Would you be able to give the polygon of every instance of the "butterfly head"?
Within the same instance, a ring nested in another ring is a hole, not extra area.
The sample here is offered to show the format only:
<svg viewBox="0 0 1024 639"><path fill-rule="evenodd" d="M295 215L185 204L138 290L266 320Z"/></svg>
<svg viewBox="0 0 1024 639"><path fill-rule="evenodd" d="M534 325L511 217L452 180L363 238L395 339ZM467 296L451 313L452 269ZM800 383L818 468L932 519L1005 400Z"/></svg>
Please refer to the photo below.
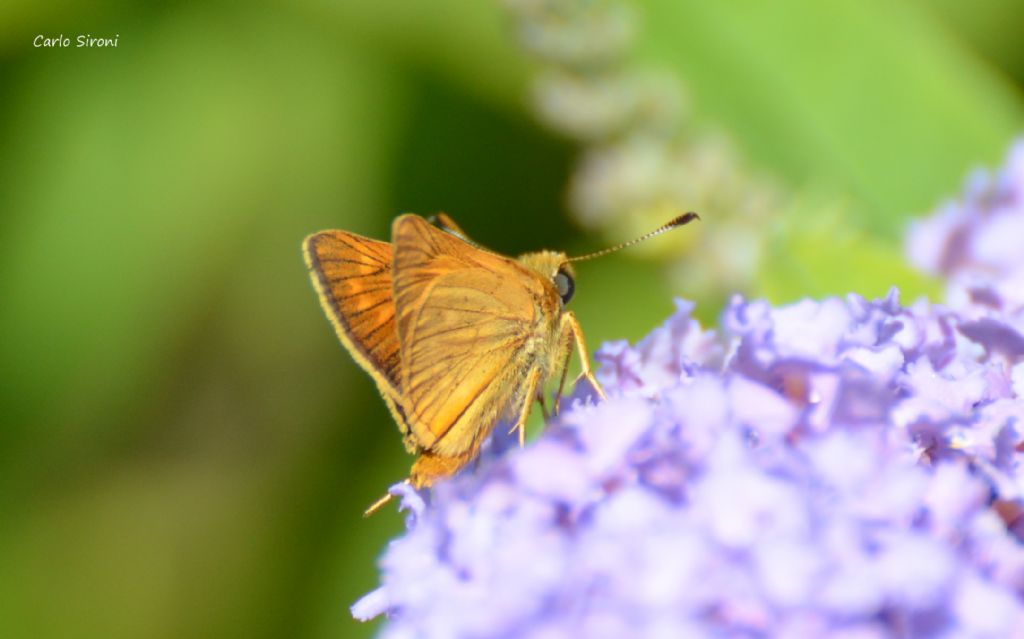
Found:
<svg viewBox="0 0 1024 639"><path fill-rule="evenodd" d="M563 306L569 303L574 293L575 285L575 274L565 254L561 252L551 251L540 251L521 255L518 259L521 264L531 270L536 272L546 281L550 282L554 288Z"/></svg>

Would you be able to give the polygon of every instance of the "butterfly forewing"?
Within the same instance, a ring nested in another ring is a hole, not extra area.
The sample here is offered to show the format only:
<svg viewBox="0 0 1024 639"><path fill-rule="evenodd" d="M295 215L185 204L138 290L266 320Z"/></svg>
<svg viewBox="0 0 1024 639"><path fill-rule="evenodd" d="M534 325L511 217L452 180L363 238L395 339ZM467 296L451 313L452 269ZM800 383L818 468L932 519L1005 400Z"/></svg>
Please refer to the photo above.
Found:
<svg viewBox="0 0 1024 639"><path fill-rule="evenodd" d="M322 303L341 340L361 365L375 380L391 406L398 399L401 374L400 350L395 321L395 306L392 296L392 245L341 231L325 231L309 236L305 243L305 256Z"/></svg>
<svg viewBox="0 0 1024 639"><path fill-rule="evenodd" d="M497 382L502 375L514 374L525 354L522 347L536 330L534 296L545 293L538 277L508 259L474 247L414 216L401 216L393 226L395 297L402 365L401 383L409 425L420 446L448 454L461 454L472 448L482 436L480 424L491 424L510 399L516 386Z"/></svg>

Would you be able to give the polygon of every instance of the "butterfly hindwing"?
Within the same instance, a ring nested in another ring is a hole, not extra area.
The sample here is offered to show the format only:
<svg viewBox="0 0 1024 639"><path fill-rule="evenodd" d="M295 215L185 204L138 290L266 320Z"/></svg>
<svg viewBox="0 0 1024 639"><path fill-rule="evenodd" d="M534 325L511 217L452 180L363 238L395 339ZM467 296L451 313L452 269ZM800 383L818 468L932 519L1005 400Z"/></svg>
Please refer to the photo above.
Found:
<svg viewBox="0 0 1024 639"><path fill-rule="evenodd" d="M395 306L392 296L392 246L388 244L343 231L324 231L309 236L304 243L304 251L310 274L324 309L334 325L337 335L356 360L374 379L404 432L408 430L400 404L401 359L395 320Z"/></svg>
<svg viewBox="0 0 1024 639"><path fill-rule="evenodd" d="M526 355L523 348L537 330L534 297L544 293L538 277L509 259L475 247L415 216L408 215L398 218L393 225L395 307L402 365L400 387L410 428L418 446L446 455L463 454L473 449L487 433L479 424L493 425L517 388L504 377L517 375Z"/></svg>

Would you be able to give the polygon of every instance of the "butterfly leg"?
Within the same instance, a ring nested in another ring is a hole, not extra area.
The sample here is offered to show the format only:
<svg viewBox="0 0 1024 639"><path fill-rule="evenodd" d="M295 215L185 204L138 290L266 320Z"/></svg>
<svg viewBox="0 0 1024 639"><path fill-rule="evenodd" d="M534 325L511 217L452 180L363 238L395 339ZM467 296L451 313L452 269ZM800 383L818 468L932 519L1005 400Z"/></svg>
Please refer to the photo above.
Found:
<svg viewBox="0 0 1024 639"><path fill-rule="evenodd" d="M510 431L514 430L518 430L518 441L521 448L525 446L525 437L526 423L533 403L536 399L541 374L541 370L540 366L535 366L528 374L526 382L526 391L523 396L523 404L521 408L516 422Z"/></svg>
<svg viewBox="0 0 1024 639"><path fill-rule="evenodd" d="M544 421L547 422L550 418L550 414L548 410L543 389L539 388L536 394L536 400L540 405L541 410Z"/></svg>
<svg viewBox="0 0 1024 639"><path fill-rule="evenodd" d="M561 337L561 351L565 353L562 359L560 380L555 397L553 409L555 415L558 416L560 411L560 403L568 373L568 369L572 352L571 334L567 334L565 330L560 329Z"/></svg>
<svg viewBox="0 0 1024 639"><path fill-rule="evenodd" d="M563 331L570 331L575 341L575 345L580 358L582 371L574 382L574 386L580 380L585 378L594 389L602 400L608 400L602 388L594 376L590 365L590 361L588 352L582 332L574 314L570 311L563 314L562 319Z"/></svg>
<svg viewBox="0 0 1024 639"><path fill-rule="evenodd" d="M555 397L555 415L558 415L558 407L562 397L562 388L565 384L565 375L568 370L569 358L572 353L572 341L580 354L580 365L583 371L572 383L573 386L585 378L602 399L608 399L590 367L590 355L587 350L587 343L583 338L583 331L573 312L569 310L562 314L560 333L565 341L565 360L562 366L562 376L558 386L558 393Z"/></svg>

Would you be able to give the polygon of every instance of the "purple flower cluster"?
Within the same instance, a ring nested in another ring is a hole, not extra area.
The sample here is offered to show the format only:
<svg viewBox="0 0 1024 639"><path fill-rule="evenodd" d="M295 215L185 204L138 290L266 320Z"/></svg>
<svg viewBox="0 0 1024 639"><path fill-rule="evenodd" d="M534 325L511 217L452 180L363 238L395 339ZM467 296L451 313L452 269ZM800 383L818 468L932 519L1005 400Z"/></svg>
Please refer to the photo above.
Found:
<svg viewBox="0 0 1024 639"><path fill-rule="evenodd" d="M609 402L581 398L527 448L485 457L480 466L436 487L428 497L402 485L393 488L409 513L407 534L391 542L381 561L384 584L352 606L360 620L387 613L383 637L499 637L532 638L591 637L964 637L1024 637L1024 373L1024 285L1014 285L1024 259L1004 250L992 227L1024 239L1024 146L1015 148L1008 171L969 190L965 200L913 228L909 242L914 260L946 275L958 296L947 306L901 303L896 292L873 302L856 295L777 306L736 297L725 311L720 333L701 329L684 301L666 323L637 344L607 343L596 355Z"/></svg>
<svg viewBox="0 0 1024 639"><path fill-rule="evenodd" d="M1024 189L1024 138L1012 147L1004 167L994 174L980 168L968 177L962 198L945 203L934 215L912 225L907 240L907 249L911 262L924 270L944 277L948 282L947 301L960 310L985 312L991 308L1019 319L1024 310Z"/></svg>

